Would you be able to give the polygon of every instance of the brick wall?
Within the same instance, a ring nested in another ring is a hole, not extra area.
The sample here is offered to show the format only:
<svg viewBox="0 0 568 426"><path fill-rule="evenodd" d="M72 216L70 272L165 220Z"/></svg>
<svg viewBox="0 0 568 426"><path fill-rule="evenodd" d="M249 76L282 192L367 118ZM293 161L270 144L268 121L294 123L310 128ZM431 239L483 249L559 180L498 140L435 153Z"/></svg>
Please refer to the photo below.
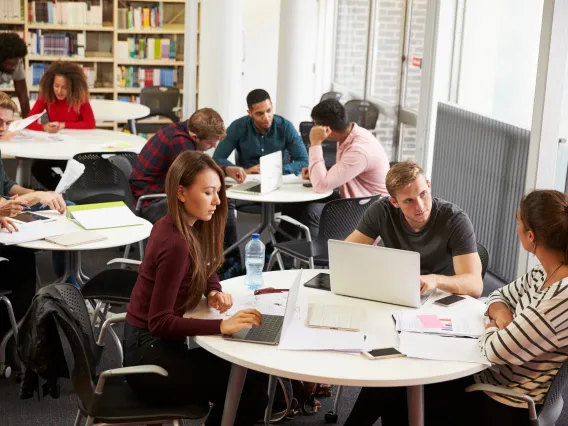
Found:
<svg viewBox="0 0 568 426"><path fill-rule="evenodd" d="M392 105L397 105L400 81L402 36L406 0L374 0L376 13L374 24L374 47L371 53L372 69L368 86L369 95ZM334 81L351 89L363 93L366 58L369 0L338 0ZM427 0L414 0L413 12L411 22L411 32L409 52L409 59L414 56L422 57L426 15ZM407 76L406 95L402 105L417 111L419 102L421 73L419 68L407 67ZM377 135L391 157L395 158L392 150L394 134L394 121L381 114L377 126ZM403 158L410 158L414 156L416 130L406 127L401 132L403 147Z"/></svg>

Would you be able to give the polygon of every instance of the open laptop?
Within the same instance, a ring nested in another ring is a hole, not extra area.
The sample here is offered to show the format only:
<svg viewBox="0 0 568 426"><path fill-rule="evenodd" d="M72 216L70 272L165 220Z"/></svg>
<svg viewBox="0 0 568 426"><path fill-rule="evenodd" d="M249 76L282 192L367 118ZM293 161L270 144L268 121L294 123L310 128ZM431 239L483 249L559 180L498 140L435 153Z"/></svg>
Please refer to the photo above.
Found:
<svg viewBox="0 0 568 426"><path fill-rule="evenodd" d="M336 294L354 297L387 303L419 308L429 297L432 293L421 296L420 291L420 256L418 252L414 252L334 240L328 240L331 291Z"/></svg>
<svg viewBox="0 0 568 426"><path fill-rule="evenodd" d="M230 187L230 191L252 194L267 194L279 188L283 184L282 161L282 152L279 151L260 157L260 167L261 171L260 178L260 183L257 181L246 182L238 185L234 185Z"/></svg>
<svg viewBox="0 0 568 426"><path fill-rule="evenodd" d="M225 335L222 337L226 339L254 343L258 343L272 345L278 345L280 341L280 336L292 322L296 308L302 272L300 269L295 280L288 293L286 306L284 316L276 315L264 315L260 327L254 326L250 329L244 329L232 335L227 336Z"/></svg>

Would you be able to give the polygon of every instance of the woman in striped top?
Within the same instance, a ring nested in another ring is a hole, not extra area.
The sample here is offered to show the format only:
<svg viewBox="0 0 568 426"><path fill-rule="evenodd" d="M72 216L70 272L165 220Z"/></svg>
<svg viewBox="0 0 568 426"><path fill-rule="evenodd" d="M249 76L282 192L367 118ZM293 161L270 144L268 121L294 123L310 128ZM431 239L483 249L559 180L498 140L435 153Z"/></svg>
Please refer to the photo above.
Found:
<svg viewBox="0 0 568 426"><path fill-rule="evenodd" d="M478 392L466 393L464 388L474 383L488 383L529 395L538 404L542 403L554 377L563 363L568 359L568 195L551 190L538 190L523 198L517 216L517 233L523 248L536 256L540 264L525 275L492 293L487 300L489 322L484 333L479 340L480 349L494 366L478 374L453 381L425 386L425 425L488 426L521 426L529 424L526 404L512 398ZM405 388L363 388L345 425L372 426L380 416L383 426L408 425Z"/></svg>

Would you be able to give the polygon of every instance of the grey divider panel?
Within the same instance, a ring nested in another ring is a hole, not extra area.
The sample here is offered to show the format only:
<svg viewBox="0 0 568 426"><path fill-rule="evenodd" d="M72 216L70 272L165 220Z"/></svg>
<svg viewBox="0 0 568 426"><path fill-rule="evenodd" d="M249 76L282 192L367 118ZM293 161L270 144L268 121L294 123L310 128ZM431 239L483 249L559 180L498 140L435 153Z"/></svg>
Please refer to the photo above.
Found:
<svg viewBox="0 0 568 426"><path fill-rule="evenodd" d="M453 202L467 212L473 224L478 241L486 247L491 255L488 269L491 273L508 282L515 279L519 250L519 245L516 233L516 213L524 190L530 138L529 131L440 102L438 106L432 173L432 188L434 196Z"/></svg>

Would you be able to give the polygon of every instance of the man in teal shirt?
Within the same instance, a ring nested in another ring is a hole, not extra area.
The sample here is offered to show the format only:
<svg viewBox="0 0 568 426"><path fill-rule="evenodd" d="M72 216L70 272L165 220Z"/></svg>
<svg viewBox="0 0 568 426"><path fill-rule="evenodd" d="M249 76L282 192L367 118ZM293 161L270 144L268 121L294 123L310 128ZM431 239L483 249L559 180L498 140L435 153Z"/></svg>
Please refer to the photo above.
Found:
<svg viewBox="0 0 568 426"><path fill-rule="evenodd" d="M256 89L247 94L248 115L235 120L227 129L227 136L217 147L212 158L222 167L235 165L226 159L236 149L236 161L238 166L243 168L239 181L243 181L246 174L260 174L260 157L274 152L281 151L283 156L283 174L300 174L302 169L308 166L308 156L306 148L301 138L291 122L273 113L273 106L269 95L265 90Z"/></svg>

